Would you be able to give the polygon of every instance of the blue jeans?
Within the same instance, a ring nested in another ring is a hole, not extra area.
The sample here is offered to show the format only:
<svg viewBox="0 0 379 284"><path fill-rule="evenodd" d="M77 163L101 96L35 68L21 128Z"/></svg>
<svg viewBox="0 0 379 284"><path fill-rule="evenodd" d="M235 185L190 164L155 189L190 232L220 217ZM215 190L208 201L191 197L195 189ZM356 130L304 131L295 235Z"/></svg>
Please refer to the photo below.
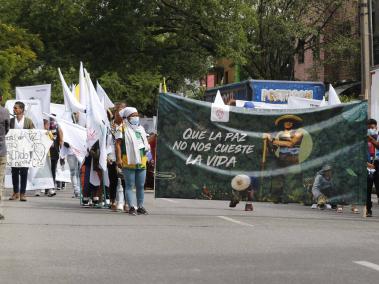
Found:
<svg viewBox="0 0 379 284"><path fill-rule="evenodd" d="M123 172L125 179L126 184L125 188L127 200L129 208L134 207L135 201L134 203L134 198L132 190L135 185L136 189L137 208L143 207L144 199L144 187L146 176L146 169L129 169L123 168Z"/></svg>
<svg viewBox="0 0 379 284"><path fill-rule="evenodd" d="M74 194L75 193L79 194L80 190L79 169L79 164L77 159L75 155L67 155L67 161L69 165L70 171L70 175L72 186L74 190Z"/></svg>

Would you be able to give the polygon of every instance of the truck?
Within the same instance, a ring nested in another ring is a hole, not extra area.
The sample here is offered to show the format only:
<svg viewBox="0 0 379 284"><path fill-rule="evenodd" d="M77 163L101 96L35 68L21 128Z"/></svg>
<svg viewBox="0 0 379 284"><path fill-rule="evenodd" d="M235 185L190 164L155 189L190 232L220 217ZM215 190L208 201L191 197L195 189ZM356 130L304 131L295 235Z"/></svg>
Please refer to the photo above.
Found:
<svg viewBox="0 0 379 284"><path fill-rule="evenodd" d="M205 101L213 102L218 91L220 91L222 97L225 103L229 102L231 99L238 100L262 102L273 104L286 104L289 96L293 96L310 99L322 100L325 93L325 85L321 82L295 81L262 80L253 80L251 79L235 83L219 86L205 91Z"/></svg>

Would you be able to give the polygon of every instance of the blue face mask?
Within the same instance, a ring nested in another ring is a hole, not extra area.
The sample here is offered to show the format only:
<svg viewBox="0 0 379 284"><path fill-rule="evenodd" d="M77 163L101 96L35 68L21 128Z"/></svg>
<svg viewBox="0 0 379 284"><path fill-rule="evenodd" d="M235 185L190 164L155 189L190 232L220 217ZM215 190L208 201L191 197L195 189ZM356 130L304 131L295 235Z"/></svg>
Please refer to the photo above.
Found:
<svg viewBox="0 0 379 284"><path fill-rule="evenodd" d="M129 121L131 123L129 124L135 125L139 125L139 117L131 117Z"/></svg>

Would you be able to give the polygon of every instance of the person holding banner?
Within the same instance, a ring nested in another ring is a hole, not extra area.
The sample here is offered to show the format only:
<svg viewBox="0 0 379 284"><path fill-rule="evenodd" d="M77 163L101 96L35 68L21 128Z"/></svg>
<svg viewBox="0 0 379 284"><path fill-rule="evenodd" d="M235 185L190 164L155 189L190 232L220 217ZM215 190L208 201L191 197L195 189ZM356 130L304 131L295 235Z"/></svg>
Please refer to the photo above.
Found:
<svg viewBox="0 0 379 284"><path fill-rule="evenodd" d="M2 211L2 201L3 197L2 197L4 186L4 182L5 172L7 153L6 148L5 137L9 130L9 113L4 107L0 106L0 203L1 201L0 208L0 220L3 220L5 218ZM0 101L2 100L2 96L0 94Z"/></svg>
<svg viewBox="0 0 379 284"><path fill-rule="evenodd" d="M20 199L20 201L28 201L25 197L26 187L27 184L28 168L24 167L12 167L11 170L12 175L13 191L13 195L8 200L16 200ZM25 107L24 102L16 101L13 109L15 117L10 120L10 129L33 129L35 128L32 120L24 116ZM21 180L21 184L19 183Z"/></svg>
<svg viewBox="0 0 379 284"><path fill-rule="evenodd" d="M129 208L129 214L132 215L141 214L146 215L148 214L145 208L143 207L144 203L144 187L146 176L147 153L150 149L145 130L139 123L139 115L137 109L133 107L126 107L119 112L120 116L125 120L120 130L116 134L116 148L117 166L123 169L124 176L126 181L126 195ZM136 187L137 209L136 211L133 199L132 190L134 186Z"/></svg>

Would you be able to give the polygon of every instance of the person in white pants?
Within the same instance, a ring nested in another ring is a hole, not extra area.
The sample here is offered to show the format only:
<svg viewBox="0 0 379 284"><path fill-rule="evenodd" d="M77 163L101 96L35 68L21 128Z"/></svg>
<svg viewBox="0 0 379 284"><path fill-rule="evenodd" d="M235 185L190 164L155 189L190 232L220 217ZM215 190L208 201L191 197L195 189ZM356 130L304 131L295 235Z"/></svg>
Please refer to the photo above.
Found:
<svg viewBox="0 0 379 284"><path fill-rule="evenodd" d="M78 197L79 197L80 191L79 169L79 164L78 160L74 154L73 151L68 143L64 142L62 149L61 147L60 156L60 162L63 166L66 158L69 165L70 171L70 176L73 189L73 198Z"/></svg>

